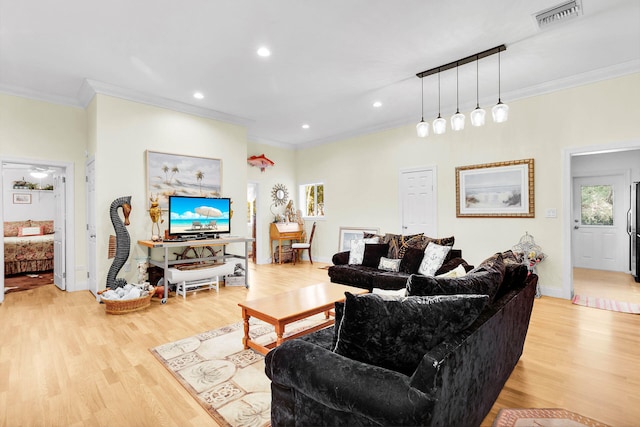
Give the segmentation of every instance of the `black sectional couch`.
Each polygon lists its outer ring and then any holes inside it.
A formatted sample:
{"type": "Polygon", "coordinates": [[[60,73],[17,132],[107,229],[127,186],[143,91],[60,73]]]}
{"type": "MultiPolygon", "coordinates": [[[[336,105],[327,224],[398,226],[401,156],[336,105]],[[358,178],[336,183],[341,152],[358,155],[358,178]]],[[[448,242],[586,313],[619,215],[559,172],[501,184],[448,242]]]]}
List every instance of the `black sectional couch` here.
{"type": "Polygon", "coordinates": [[[522,353],[534,301],[537,275],[528,275],[525,265],[504,262],[502,254],[496,254],[463,277],[450,279],[412,275],[406,283],[409,298],[370,294],[355,296],[347,295],[345,302],[336,304],[336,326],[285,342],[268,353],[265,360],[266,373],[272,382],[272,426],[336,426],[379,425],[478,426],[490,410],[522,353]]]}
{"type": "MultiPolygon", "coordinates": [[[[403,258],[398,272],[385,271],[377,268],[380,255],[372,256],[370,260],[365,257],[363,264],[355,265],[348,264],[349,258],[349,251],[341,252],[334,255],[332,259],[333,265],[329,267],[328,272],[331,282],[364,288],[371,292],[373,288],[388,290],[395,290],[404,288],[408,279],[411,274],[416,274],[424,252],[420,250],[410,250],[403,258]]],[[[451,249],[444,263],[435,274],[440,274],[451,270],[461,264],[465,266],[465,270],[470,271],[473,267],[464,261],[461,250],[451,249]]]]}

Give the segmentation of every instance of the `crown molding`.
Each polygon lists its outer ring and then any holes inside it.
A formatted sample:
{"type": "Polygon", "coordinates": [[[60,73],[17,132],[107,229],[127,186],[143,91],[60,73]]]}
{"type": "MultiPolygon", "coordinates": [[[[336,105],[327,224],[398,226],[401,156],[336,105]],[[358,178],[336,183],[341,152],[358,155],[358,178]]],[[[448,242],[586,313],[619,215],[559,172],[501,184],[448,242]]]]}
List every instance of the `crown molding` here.
{"type": "Polygon", "coordinates": [[[9,95],[55,104],[80,108],[85,108],[76,98],[61,96],[53,94],[49,94],[19,87],[0,84],[0,92],[9,95]]]}
{"type": "Polygon", "coordinates": [[[149,105],[198,116],[244,126],[248,126],[253,123],[253,120],[238,116],[206,108],[196,106],[181,102],[124,88],[95,80],[85,79],[79,93],[85,109],[96,93],[116,97],[130,101],[149,105]]]}

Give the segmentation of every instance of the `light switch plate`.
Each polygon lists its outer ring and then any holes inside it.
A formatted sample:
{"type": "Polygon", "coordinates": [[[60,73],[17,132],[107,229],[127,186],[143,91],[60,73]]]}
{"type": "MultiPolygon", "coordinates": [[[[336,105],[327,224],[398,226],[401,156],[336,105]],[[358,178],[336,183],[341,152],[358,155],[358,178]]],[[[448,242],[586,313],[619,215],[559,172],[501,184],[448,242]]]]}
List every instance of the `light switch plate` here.
{"type": "Polygon", "coordinates": [[[556,208],[547,208],[545,212],[545,217],[550,218],[556,218],[557,216],[557,212],[556,208]]]}

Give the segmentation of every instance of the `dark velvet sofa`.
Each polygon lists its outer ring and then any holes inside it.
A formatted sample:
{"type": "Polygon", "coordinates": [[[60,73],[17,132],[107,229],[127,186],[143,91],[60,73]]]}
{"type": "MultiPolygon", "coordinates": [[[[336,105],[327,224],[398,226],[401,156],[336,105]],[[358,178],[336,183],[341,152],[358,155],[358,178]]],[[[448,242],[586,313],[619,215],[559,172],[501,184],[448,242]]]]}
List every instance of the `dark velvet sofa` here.
{"type": "MultiPolygon", "coordinates": [[[[333,265],[329,267],[328,274],[331,282],[364,288],[371,292],[373,288],[377,288],[387,290],[395,290],[404,288],[408,279],[411,274],[416,274],[417,270],[417,264],[419,265],[423,253],[421,250],[415,253],[420,257],[413,260],[411,251],[404,257],[400,267],[400,271],[396,272],[387,271],[378,269],[377,267],[380,256],[379,255],[371,261],[365,258],[364,263],[359,265],[354,265],[348,264],[349,260],[349,251],[336,253],[332,258],[333,265]]],[[[458,249],[452,249],[449,253],[444,263],[436,273],[437,275],[451,270],[460,264],[464,265],[467,272],[474,267],[469,265],[462,259],[462,252],[458,249]]]]}
{"type": "MultiPolygon", "coordinates": [[[[500,256],[488,264],[484,262],[463,278],[447,279],[412,275],[406,285],[410,296],[406,298],[371,294],[356,296],[347,295],[346,303],[336,303],[336,325],[284,343],[267,354],[265,361],[266,374],[272,381],[272,398],[271,421],[273,426],[347,426],[366,425],[389,426],[403,425],[454,426],[478,426],[487,415],[521,356],[532,310],[537,280],[536,274],[528,275],[524,265],[504,264],[500,256]],[[415,341],[398,341],[400,335],[411,331],[415,317],[407,320],[396,313],[390,319],[365,325],[359,339],[366,335],[362,344],[371,348],[371,341],[393,339],[379,355],[374,351],[365,351],[347,357],[340,344],[348,330],[346,323],[353,320],[350,307],[356,297],[372,303],[402,305],[409,301],[418,300],[418,306],[424,307],[421,299],[451,298],[455,301],[465,297],[477,302],[483,297],[486,304],[461,330],[444,330],[444,335],[439,338],[433,334],[418,335],[433,344],[427,351],[415,351],[415,341]],[[396,334],[379,335],[375,328],[384,328],[389,321],[399,321],[403,328],[396,334]],[[389,354],[392,361],[406,363],[397,368],[388,368],[389,354]],[[382,364],[366,363],[372,357],[382,357],[382,364]]],[[[444,310],[432,320],[436,326],[471,314],[466,305],[452,310],[444,310]]],[[[378,313],[388,313],[387,305],[378,313]]]]}

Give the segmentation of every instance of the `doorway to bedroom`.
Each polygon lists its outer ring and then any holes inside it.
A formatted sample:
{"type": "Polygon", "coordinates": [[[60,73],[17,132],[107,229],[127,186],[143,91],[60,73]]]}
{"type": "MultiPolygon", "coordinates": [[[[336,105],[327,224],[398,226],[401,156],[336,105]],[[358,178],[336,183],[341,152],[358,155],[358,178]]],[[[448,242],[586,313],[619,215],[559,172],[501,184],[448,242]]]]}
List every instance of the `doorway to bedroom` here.
{"type": "Polygon", "coordinates": [[[10,159],[2,158],[1,169],[2,206],[0,211],[3,233],[2,247],[3,259],[3,273],[0,283],[0,303],[4,300],[5,294],[53,283],[61,290],[67,290],[67,229],[67,170],[69,166],[65,163],[32,161],[28,159],[10,159]]]}

